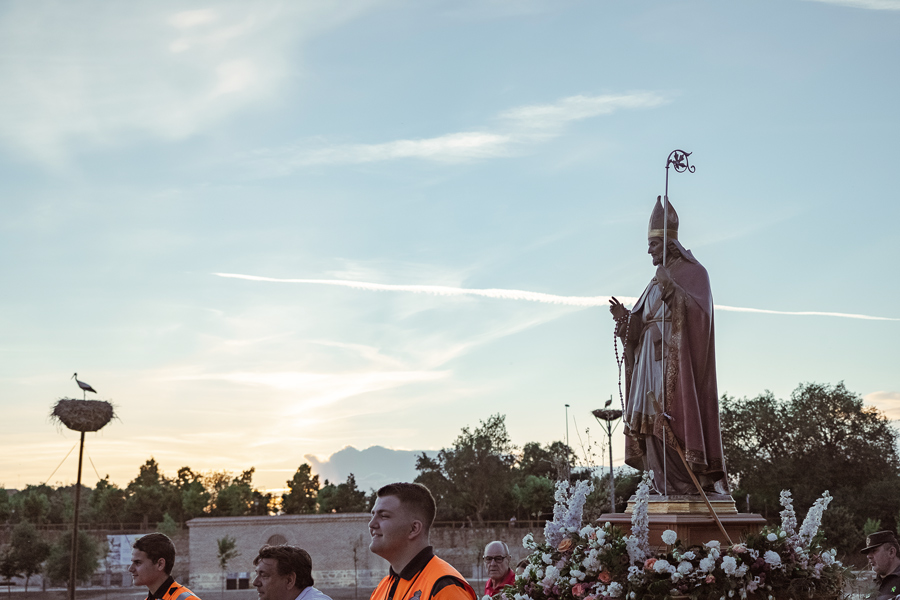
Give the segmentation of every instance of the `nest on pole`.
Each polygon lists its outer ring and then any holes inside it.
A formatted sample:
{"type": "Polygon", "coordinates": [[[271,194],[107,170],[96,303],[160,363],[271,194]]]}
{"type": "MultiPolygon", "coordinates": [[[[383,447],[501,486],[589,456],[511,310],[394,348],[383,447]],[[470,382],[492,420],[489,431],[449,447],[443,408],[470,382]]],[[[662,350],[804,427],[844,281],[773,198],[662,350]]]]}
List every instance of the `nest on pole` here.
{"type": "Polygon", "coordinates": [[[115,417],[113,405],[109,401],[62,398],[56,402],[51,413],[51,418],[61,423],[71,430],[83,432],[93,432],[101,429],[115,417]]]}

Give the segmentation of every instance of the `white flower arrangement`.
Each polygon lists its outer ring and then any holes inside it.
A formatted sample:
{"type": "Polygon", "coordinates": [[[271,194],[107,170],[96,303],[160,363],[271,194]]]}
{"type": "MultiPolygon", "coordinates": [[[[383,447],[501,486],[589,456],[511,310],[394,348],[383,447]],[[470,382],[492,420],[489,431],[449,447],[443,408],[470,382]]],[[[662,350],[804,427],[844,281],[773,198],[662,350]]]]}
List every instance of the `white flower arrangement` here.
{"type": "Polygon", "coordinates": [[[557,484],[554,520],[545,526],[545,541],[539,544],[529,535],[522,542],[529,551],[528,564],[512,585],[494,600],[668,600],[673,596],[688,596],[693,600],[762,600],[766,598],[824,598],[835,600],[840,598],[845,570],[834,550],[822,548],[818,533],[823,513],[831,499],[827,492],[813,506],[796,534],[791,533],[793,510],[789,493],[782,493],[782,525],[748,536],[745,542],[726,547],[716,540],[685,549],[674,531],[663,532],[662,540],[668,546],[656,555],[649,545],[649,476],[645,476],[637,490],[630,536],[608,522],[601,526],[581,525],[584,500],[592,489],[588,483],[557,484]]]}

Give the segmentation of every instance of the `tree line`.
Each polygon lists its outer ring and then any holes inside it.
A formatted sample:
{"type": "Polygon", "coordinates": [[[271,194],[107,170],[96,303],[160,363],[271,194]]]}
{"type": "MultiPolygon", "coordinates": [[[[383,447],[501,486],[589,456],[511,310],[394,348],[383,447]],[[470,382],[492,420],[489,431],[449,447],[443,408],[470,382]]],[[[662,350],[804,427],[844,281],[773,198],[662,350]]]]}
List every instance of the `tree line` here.
{"type": "MultiPolygon", "coordinates": [[[[259,490],[252,483],[254,467],[235,475],[226,471],[199,473],[186,466],[179,469],[174,477],[167,477],[160,469],[155,459],[151,457],[139,469],[138,475],[123,488],[110,481],[109,476],[99,480],[93,489],[82,485],[82,499],[79,520],[87,526],[141,524],[143,528],[159,525],[164,528],[176,528],[192,518],[208,516],[248,516],[287,513],[365,512],[368,506],[367,494],[358,489],[353,473],[342,483],[334,484],[326,480],[320,485],[318,475],[313,475],[309,463],[302,464],[288,485],[290,490],[281,496],[259,490]]],[[[46,484],[31,485],[11,496],[0,494],[0,522],[13,523],[28,522],[36,525],[63,524],[73,522],[75,485],[53,487],[46,484]]]]}
{"type": "MultiPolygon", "coordinates": [[[[827,488],[835,499],[824,517],[824,531],[830,542],[846,553],[852,551],[873,528],[896,529],[900,518],[900,457],[897,450],[897,431],[885,414],[863,404],[862,398],[843,385],[802,384],[785,400],[765,392],[752,399],[722,396],[721,425],[731,491],[740,509],[758,512],[771,519],[778,519],[780,490],[790,489],[801,516],[827,488]]],[[[544,444],[529,442],[520,447],[514,445],[507,430],[504,415],[495,414],[475,427],[464,427],[452,444],[436,453],[417,456],[417,481],[429,487],[438,501],[438,520],[473,522],[543,519],[552,512],[554,484],[558,479],[595,479],[595,488],[586,505],[584,514],[591,519],[610,511],[608,470],[591,466],[603,464],[605,440],[591,441],[590,428],[578,434],[577,450],[560,441],[544,444]]],[[[225,472],[199,473],[183,466],[174,477],[166,477],[151,457],[124,489],[104,478],[93,489],[83,488],[82,521],[87,524],[130,523],[157,524],[162,531],[196,517],[347,512],[366,512],[374,502],[374,492],[360,490],[352,473],[343,483],[321,482],[308,463],[301,464],[280,497],[258,490],[252,484],[253,468],[236,475],[225,472]]],[[[9,499],[0,494],[0,522],[70,523],[74,486],[31,485],[9,499]]],[[[638,472],[623,466],[615,474],[617,512],[621,512],[640,479],[638,472]]]]}

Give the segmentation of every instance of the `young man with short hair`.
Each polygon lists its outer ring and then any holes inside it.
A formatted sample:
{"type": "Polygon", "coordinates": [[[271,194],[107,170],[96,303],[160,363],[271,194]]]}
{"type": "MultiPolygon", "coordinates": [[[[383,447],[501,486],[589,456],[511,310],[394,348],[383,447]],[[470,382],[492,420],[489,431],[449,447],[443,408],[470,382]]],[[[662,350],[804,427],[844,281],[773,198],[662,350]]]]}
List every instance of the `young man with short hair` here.
{"type": "Polygon", "coordinates": [[[476,593],[459,572],[445,561],[435,556],[429,541],[429,532],[434,520],[436,509],[434,498],[425,486],[413,483],[393,483],[379,489],[369,525],[371,539],[370,550],[388,561],[390,565],[389,575],[385,577],[371,595],[371,600],[476,600],[476,593]]]}
{"type": "Polygon", "coordinates": [[[128,570],[133,577],[133,584],[137,586],[145,586],[148,590],[147,600],[180,600],[199,599],[186,587],[176,582],[171,574],[174,564],[176,551],[173,543],[168,537],[161,533],[153,533],[142,536],[133,543],[132,560],[128,570]]]}
{"type": "Polygon", "coordinates": [[[256,576],[253,583],[257,590],[259,600],[331,600],[330,597],[313,587],[314,581],[311,573],[312,567],[310,554],[299,547],[288,545],[264,545],[253,562],[256,569],[256,576]]]}

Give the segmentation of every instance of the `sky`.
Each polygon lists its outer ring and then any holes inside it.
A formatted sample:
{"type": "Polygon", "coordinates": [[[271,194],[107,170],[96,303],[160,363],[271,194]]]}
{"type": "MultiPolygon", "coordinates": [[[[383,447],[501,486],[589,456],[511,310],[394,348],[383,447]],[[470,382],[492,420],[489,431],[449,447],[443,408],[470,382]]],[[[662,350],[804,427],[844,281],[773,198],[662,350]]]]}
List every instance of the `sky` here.
{"type": "MultiPolygon", "coordinates": [[[[667,155],[676,148],[688,151],[695,173],[669,173],[669,197],[680,217],[679,239],[709,271],[714,299],[719,393],[741,399],[770,391],[783,399],[805,381],[844,385],[893,418],[900,417],[898,223],[900,0],[598,1],[536,0],[153,1],[128,3],[13,0],[0,5],[0,278],[0,484],[74,483],[78,435],[49,421],[50,408],[61,397],[80,397],[73,372],[115,405],[118,418],[86,439],[85,485],[104,475],[124,486],[151,455],[169,475],[185,464],[198,471],[256,469],[254,484],[277,491],[302,463],[354,469],[346,448],[388,447],[404,457],[449,446],[463,428],[503,413],[514,444],[565,440],[588,456],[602,435],[590,412],[619,393],[608,297],[635,298],[654,274],[646,248],[646,227],[656,196],[665,192],[667,155]]],[[[358,463],[357,479],[368,480],[371,464],[358,463]]],[[[615,438],[614,459],[622,463],[622,439],[615,438]]]]}

